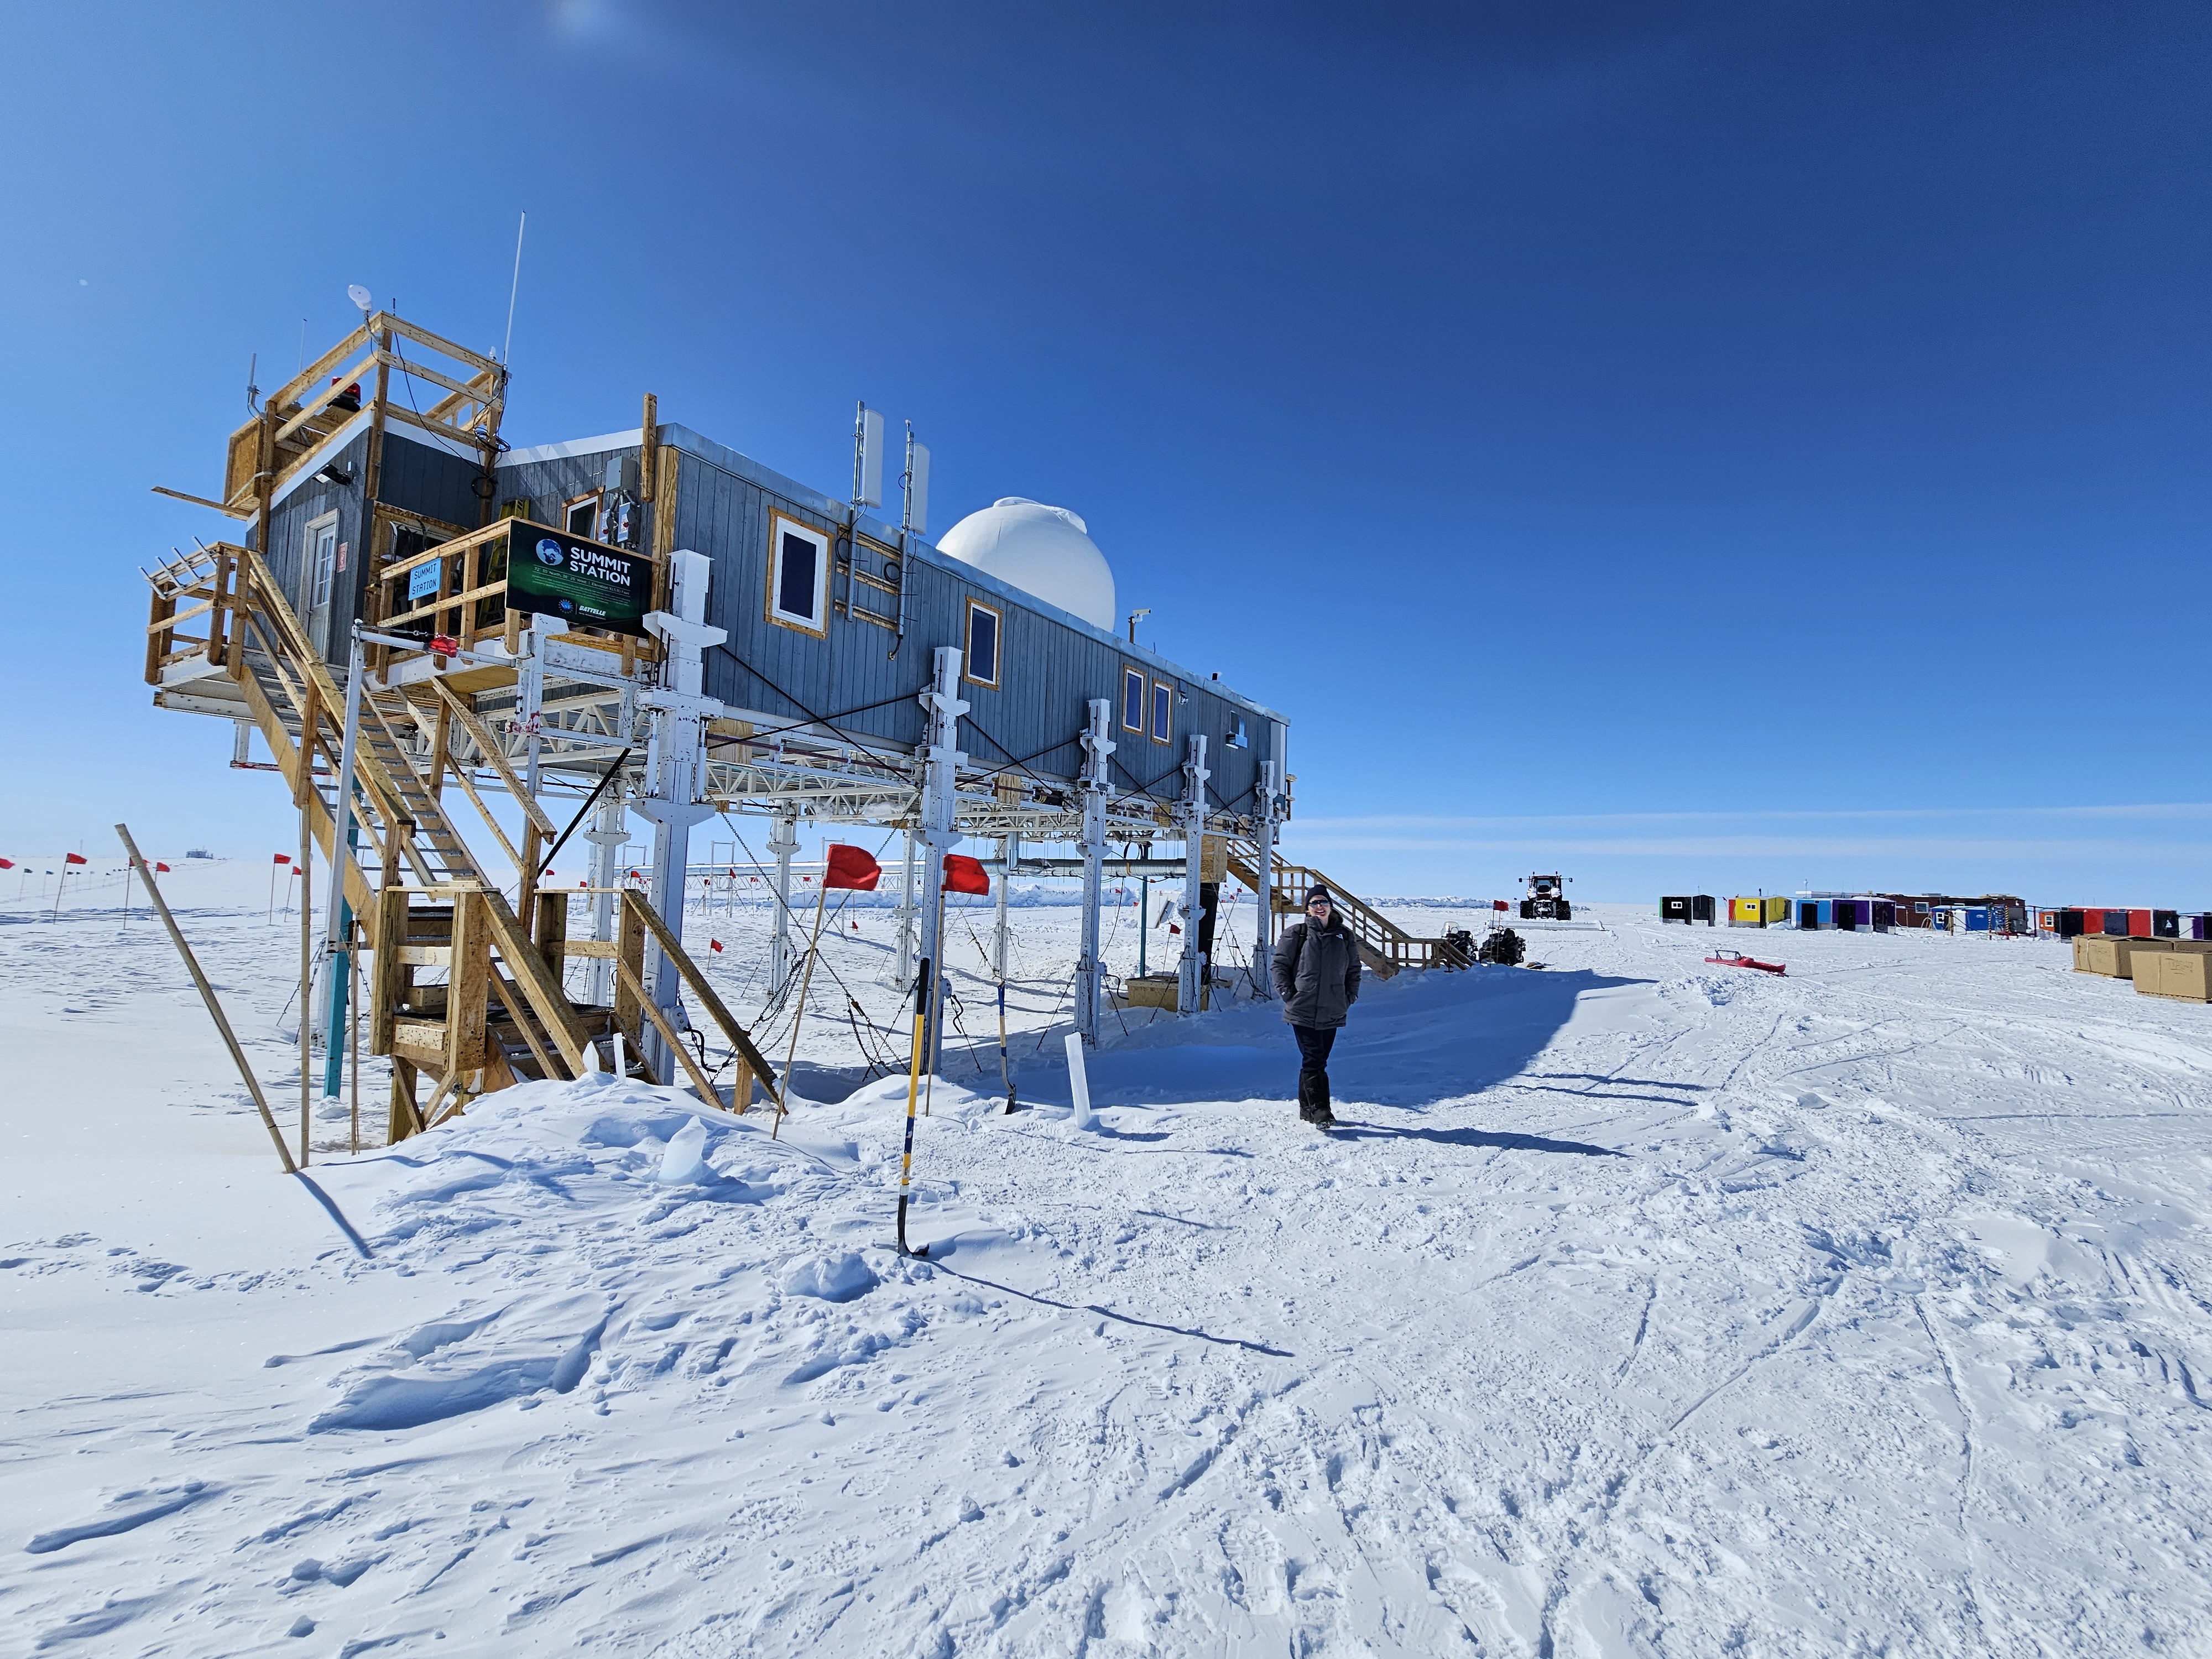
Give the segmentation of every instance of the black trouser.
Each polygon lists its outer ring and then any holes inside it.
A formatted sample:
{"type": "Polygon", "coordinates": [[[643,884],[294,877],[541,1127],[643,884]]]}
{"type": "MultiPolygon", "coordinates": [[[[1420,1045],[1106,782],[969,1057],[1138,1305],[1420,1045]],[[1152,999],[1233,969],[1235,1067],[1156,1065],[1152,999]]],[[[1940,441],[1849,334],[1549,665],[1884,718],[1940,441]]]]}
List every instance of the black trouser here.
{"type": "Polygon", "coordinates": [[[1329,1099],[1327,1064],[1340,1029],[1294,1024],[1291,1028],[1301,1054],[1299,1096],[1302,1109],[1327,1107],[1329,1099]]]}

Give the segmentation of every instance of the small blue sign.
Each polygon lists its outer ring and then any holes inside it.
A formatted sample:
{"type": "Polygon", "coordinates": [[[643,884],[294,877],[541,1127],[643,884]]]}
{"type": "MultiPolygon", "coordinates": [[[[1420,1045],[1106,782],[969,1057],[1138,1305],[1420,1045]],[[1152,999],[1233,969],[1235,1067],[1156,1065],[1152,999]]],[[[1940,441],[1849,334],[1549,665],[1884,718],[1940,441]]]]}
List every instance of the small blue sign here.
{"type": "Polygon", "coordinates": [[[438,591],[442,560],[433,559],[414,567],[409,571],[408,598],[410,603],[434,596],[438,591]]]}

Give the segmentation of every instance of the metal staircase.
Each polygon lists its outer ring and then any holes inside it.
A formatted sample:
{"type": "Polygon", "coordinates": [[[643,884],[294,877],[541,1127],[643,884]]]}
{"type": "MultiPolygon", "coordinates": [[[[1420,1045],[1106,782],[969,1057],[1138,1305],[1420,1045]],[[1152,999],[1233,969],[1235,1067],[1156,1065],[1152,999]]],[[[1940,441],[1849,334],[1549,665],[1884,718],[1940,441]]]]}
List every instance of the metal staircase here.
{"type": "MultiPolygon", "coordinates": [[[[1472,966],[1471,955],[1451,939],[1413,936],[1333,879],[1310,867],[1273,860],[1269,863],[1268,892],[1262,896],[1273,916],[1304,915],[1308,893],[1317,885],[1328,887],[1358,951],[1364,966],[1387,980],[1406,967],[1455,969],[1472,966]]],[[[1249,840],[1231,836],[1226,842],[1227,869],[1244,884],[1259,895],[1259,847],[1249,840]]]]}
{"type": "MultiPolygon", "coordinates": [[[[440,800],[449,730],[442,715],[434,723],[427,778],[401,733],[403,723],[431,722],[403,696],[365,692],[356,732],[355,818],[366,842],[347,862],[344,884],[361,942],[372,951],[370,1049],[392,1060],[389,1137],[395,1140],[433,1125],[476,1096],[527,1078],[570,1079],[612,1066],[615,1032],[626,1036],[627,1070],[651,1078],[641,1060],[643,1021],[652,1019],[704,1100],[744,1109],[756,1077],[773,1085],[773,1072],[665,926],[635,893],[623,894],[623,939],[606,943],[567,939],[568,906],[574,890],[531,895],[531,928],[482,868],[440,800]],[[731,1046],[738,1073],[729,1101],[643,992],[642,972],[647,933],[731,1046]],[[611,1009],[572,1002],[562,983],[568,959],[612,957],[622,988],[611,1009]],[[418,1100],[419,1081],[434,1085],[427,1104],[418,1100]]],[[[148,576],[154,591],[146,678],[158,687],[187,686],[204,703],[226,692],[262,734],[325,858],[337,856],[337,830],[324,788],[334,798],[343,738],[344,696],[263,561],[254,550],[226,544],[184,555],[148,576]],[[209,621],[203,636],[178,631],[203,616],[209,621]]],[[[451,772],[520,869],[522,863],[462,768],[451,772]]]]}

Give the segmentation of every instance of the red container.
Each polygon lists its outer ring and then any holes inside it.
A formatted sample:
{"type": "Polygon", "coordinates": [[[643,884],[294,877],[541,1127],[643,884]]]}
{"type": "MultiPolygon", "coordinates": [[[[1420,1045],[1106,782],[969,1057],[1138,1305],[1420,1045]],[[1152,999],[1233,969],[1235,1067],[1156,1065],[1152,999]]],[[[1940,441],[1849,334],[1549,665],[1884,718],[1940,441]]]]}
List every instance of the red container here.
{"type": "Polygon", "coordinates": [[[2128,937],[2146,939],[2153,937],[2153,912],[2146,909],[2130,909],[2127,913],[2128,937]]]}

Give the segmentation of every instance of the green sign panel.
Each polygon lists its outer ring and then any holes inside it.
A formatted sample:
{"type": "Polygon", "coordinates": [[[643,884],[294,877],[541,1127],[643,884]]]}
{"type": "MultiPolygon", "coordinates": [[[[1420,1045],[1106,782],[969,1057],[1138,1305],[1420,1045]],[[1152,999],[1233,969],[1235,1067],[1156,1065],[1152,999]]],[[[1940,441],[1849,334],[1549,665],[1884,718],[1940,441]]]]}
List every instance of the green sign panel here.
{"type": "Polygon", "coordinates": [[[642,620],[653,598],[653,567],[651,560],[519,520],[511,529],[507,574],[507,600],[508,610],[559,617],[574,624],[643,637],[648,633],[642,620]]]}

